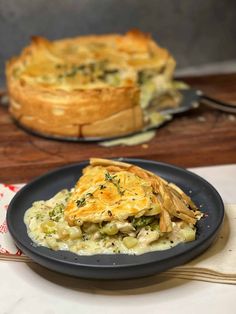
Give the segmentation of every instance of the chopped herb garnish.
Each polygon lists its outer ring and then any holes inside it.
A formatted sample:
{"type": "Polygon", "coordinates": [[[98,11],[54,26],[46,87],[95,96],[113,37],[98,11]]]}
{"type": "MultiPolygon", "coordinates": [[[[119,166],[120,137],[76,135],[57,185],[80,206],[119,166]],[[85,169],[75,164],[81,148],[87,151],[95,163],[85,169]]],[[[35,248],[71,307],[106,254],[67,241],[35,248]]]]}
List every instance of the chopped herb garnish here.
{"type": "Polygon", "coordinates": [[[104,81],[108,82],[111,86],[115,86],[119,85],[120,81],[119,69],[107,69],[107,61],[105,60],[100,60],[102,61],[94,62],[89,62],[91,63],[76,65],[78,64],[72,64],[68,65],[64,64],[56,64],[55,67],[59,72],[57,77],[59,81],[60,80],[67,78],[73,78],[78,74],[78,78],[82,80],[81,82],[85,81],[89,81],[90,83],[98,81],[104,81]]]}
{"type": "Polygon", "coordinates": [[[36,215],[36,219],[38,219],[42,218],[42,214],[41,213],[37,213],[36,215]]]}
{"type": "Polygon", "coordinates": [[[105,180],[112,182],[113,178],[108,171],[107,173],[106,171],[105,176],[105,180]]]}
{"type": "Polygon", "coordinates": [[[49,214],[50,220],[52,220],[58,222],[62,216],[64,209],[64,205],[62,204],[57,204],[50,212],[49,210],[49,214]]]}
{"type": "Polygon", "coordinates": [[[102,184],[100,185],[99,186],[100,190],[107,188],[106,187],[106,186],[102,184]]]}
{"type": "Polygon", "coordinates": [[[86,202],[86,200],[84,197],[76,201],[77,207],[81,207],[85,206],[86,202]]]}
{"type": "Polygon", "coordinates": [[[113,185],[117,188],[118,192],[120,195],[124,195],[124,192],[126,191],[122,190],[121,191],[120,184],[120,179],[116,180],[116,176],[117,178],[116,174],[115,176],[110,176],[112,175],[108,172],[106,172],[105,175],[105,180],[110,182],[114,184],[113,185]]]}
{"type": "Polygon", "coordinates": [[[80,199],[76,201],[77,207],[82,207],[86,205],[86,198],[93,197],[93,193],[88,192],[88,193],[85,194],[85,197],[83,197],[80,199]]]}

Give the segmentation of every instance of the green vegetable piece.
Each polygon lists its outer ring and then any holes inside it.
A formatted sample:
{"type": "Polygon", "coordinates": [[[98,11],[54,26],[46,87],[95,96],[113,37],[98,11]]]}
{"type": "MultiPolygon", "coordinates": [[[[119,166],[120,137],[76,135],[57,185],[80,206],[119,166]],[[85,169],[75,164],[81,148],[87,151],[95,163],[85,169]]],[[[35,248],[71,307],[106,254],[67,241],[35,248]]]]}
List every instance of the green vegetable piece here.
{"type": "Polygon", "coordinates": [[[154,217],[152,216],[143,216],[139,218],[134,218],[132,221],[132,225],[136,228],[141,228],[151,224],[154,220],[154,217]]]}

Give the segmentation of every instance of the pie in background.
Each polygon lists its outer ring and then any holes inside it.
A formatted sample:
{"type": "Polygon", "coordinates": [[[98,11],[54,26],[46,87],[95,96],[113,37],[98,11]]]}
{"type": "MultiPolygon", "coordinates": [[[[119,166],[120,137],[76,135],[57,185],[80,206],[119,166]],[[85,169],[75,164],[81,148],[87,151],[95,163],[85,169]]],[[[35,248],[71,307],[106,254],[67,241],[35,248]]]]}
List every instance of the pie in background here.
{"type": "Polygon", "coordinates": [[[17,122],[28,129],[50,136],[79,137],[98,137],[102,136],[109,137],[122,135],[140,130],[149,122],[147,112],[152,108],[159,110],[166,107],[178,106],[180,94],[174,87],[172,80],[175,67],[175,61],[168,51],[158,46],[150,35],[134,30],[122,35],[117,34],[84,36],[59,40],[51,41],[41,37],[33,37],[31,44],[23,50],[19,56],[11,59],[7,64],[6,71],[7,84],[10,103],[10,113],[17,122]]]}

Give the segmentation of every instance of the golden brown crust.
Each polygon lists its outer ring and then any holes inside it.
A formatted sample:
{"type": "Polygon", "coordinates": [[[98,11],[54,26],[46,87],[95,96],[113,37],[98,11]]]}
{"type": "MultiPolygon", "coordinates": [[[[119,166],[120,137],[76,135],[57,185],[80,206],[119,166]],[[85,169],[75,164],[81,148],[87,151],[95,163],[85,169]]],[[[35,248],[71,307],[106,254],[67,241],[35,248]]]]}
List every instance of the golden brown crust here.
{"type": "Polygon", "coordinates": [[[161,68],[165,65],[165,73],[166,77],[172,76],[175,65],[174,59],[169,55],[168,51],[157,46],[150,36],[133,29],[124,36],[116,34],[96,36],[95,35],[65,39],[51,42],[41,37],[33,37],[31,45],[25,48],[19,57],[13,58],[7,63],[6,72],[8,89],[10,101],[10,113],[23,125],[36,131],[50,135],[81,136],[113,136],[127,133],[141,129],[144,124],[143,114],[140,104],[140,90],[135,81],[138,69],[148,68],[161,68]],[[62,70],[57,67],[63,63],[74,64],[79,60],[79,64],[104,60],[109,59],[110,67],[125,69],[127,77],[122,81],[120,85],[115,87],[103,82],[87,83],[82,83],[76,79],[72,79],[69,74],[64,80],[58,79],[62,70]],[[44,77],[44,73],[49,73],[50,81],[44,77]]]}
{"type": "MultiPolygon", "coordinates": [[[[90,161],[91,166],[117,167],[125,170],[135,174],[146,181],[151,183],[154,192],[159,196],[159,200],[161,203],[162,210],[161,219],[161,230],[165,232],[169,231],[171,228],[170,224],[167,223],[170,222],[170,215],[171,215],[193,225],[196,223],[197,218],[200,214],[196,206],[190,198],[178,187],[174,183],[169,183],[162,178],[158,176],[151,172],[131,164],[116,161],[97,158],[91,158],[90,161]]],[[[121,171],[117,169],[116,171],[121,171]]]]}
{"type": "Polygon", "coordinates": [[[150,216],[160,214],[160,229],[163,233],[172,231],[172,219],[180,219],[189,224],[194,225],[200,216],[200,214],[195,205],[185,193],[179,188],[172,184],[167,182],[160,177],[146,170],[131,164],[111,160],[96,158],[90,158],[90,165],[83,169],[83,175],[76,184],[75,189],[70,198],[65,211],[66,218],[71,224],[75,224],[78,219],[81,223],[85,221],[94,222],[98,222],[116,220],[124,220],[131,216],[140,217],[144,215],[150,216]]]}
{"type": "Polygon", "coordinates": [[[71,224],[79,222],[98,222],[115,220],[122,221],[128,218],[126,217],[133,216],[141,217],[146,211],[149,216],[152,208],[152,215],[160,213],[155,194],[154,196],[150,182],[146,182],[134,174],[130,173],[126,170],[113,171],[109,172],[110,168],[99,165],[95,166],[90,165],[84,169],[83,174],[78,181],[65,209],[65,218],[71,224]]]}
{"type": "Polygon", "coordinates": [[[93,123],[81,126],[81,137],[90,137],[95,136],[100,137],[109,135],[110,136],[114,136],[118,134],[121,135],[140,130],[143,125],[142,113],[139,105],[138,105],[133,108],[129,108],[121,111],[105,119],[99,120],[93,123]]]}
{"type": "Polygon", "coordinates": [[[38,131],[45,134],[66,135],[78,137],[83,136],[110,136],[123,134],[141,129],[143,125],[143,114],[138,102],[138,92],[137,88],[118,88],[112,91],[108,89],[96,90],[87,90],[75,91],[69,95],[62,91],[58,92],[57,98],[53,99],[54,94],[49,92],[41,93],[35,93],[35,91],[28,88],[22,89],[17,86],[15,87],[9,86],[10,95],[10,112],[19,122],[33,130],[38,131]],[[69,133],[65,130],[70,130],[69,133]]]}

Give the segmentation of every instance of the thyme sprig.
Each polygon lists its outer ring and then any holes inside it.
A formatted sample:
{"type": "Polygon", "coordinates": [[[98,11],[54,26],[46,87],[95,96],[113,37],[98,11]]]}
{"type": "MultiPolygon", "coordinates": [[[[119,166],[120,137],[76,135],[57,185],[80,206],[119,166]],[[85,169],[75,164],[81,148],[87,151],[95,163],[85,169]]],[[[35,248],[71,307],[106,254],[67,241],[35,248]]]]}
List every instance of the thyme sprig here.
{"type": "Polygon", "coordinates": [[[77,200],[76,203],[78,208],[85,206],[86,202],[86,201],[85,197],[81,197],[83,198],[77,200]]]}
{"type": "Polygon", "coordinates": [[[106,172],[105,175],[105,180],[112,183],[117,189],[119,194],[122,195],[124,195],[124,193],[126,191],[122,190],[121,191],[120,183],[120,179],[117,180],[116,177],[117,177],[116,175],[112,176],[111,175],[109,172],[106,172]]]}
{"type": "Polygon", "coordinates": [[[78,208],[82,207],[86,205],[86,199],[90,197],[93,197],[93,194],[89,192],[85,194],[85,196],[77,200],[76,203],[78,208]]]}

